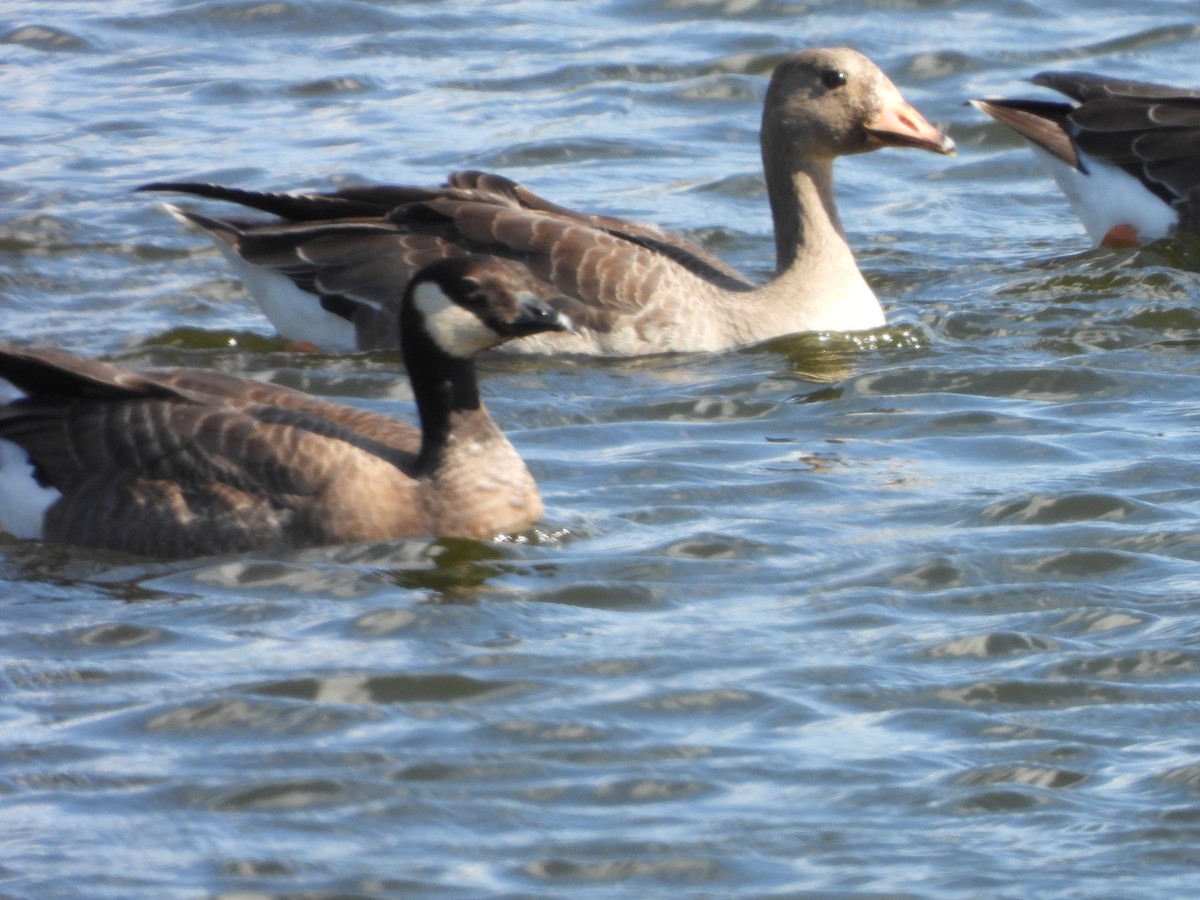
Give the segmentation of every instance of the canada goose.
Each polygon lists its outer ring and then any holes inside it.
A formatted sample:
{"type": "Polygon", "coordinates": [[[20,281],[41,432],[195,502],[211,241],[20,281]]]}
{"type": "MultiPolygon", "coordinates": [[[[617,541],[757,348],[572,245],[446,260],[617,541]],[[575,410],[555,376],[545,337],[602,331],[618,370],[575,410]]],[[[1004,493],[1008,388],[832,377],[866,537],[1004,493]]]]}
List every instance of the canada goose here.
{"type": "Polygon", "coordinates": [[[389,346],[395,341],[388,287],[430,259],[473,252],[518,259],[547,284],[546,293],[567,295],[575,332],[542,335],[514,342],[507,349],[525,352],[629,356],[670,351],[716,351],[796,332],[862,330],[886,324],[879,302],[857,268],[835,207],[831,168],[836,157],[900,145],[953,155],[955,146],[911,107],[874,63],[851,49],[816,49],[790,55],[776,67],[767,90],[761,128],[762,159],[775,228],[776,276],[761,287],[694,243],[653,226],[565,209],[502,177],[478,172],[453,173],[443,189],[391,186],[350,187],[333,193],[273,194],[195,183],[152,183],[138,190],[175,191],[236,203],[276,215],[281,222],[216,219],[171,208],[183,223],[209,233],[283,337],[335,350],[389,346]]]}
{"type": "Polygon", "coordinates": [[[482,539],[533,523],[544,509],[536,485],[520,457],[489,416],[479,397],[472,358],[480,351],[532,333],[566,330],[570,322],[528,291],[532,280],[522,266],[495,258],[462,257],[434,262],[419,271],[406,286],[400,311],[403,354],[419,411],[420,429],[383,415],[329,402],[279,386],[200,369],[131,370],[53,350],[2,349],[0,375],[26,395],[0,408],[0,522],[14,537],[60,541],[168,558],[428,535],[482,539]]]}
{"type": "Polygon", "coordinates": [[[1028,139],[1036,155],[1045,163],[1093,240],[1105,246],[1124,247],[1161,238],[1178,230],[1200,234],[1200,91],[1076,72],[1042,72],[1030,81],[1068,96],[1072,103],[1022,99],[979,99],[970,101],[980,110],[1028,139]]]}

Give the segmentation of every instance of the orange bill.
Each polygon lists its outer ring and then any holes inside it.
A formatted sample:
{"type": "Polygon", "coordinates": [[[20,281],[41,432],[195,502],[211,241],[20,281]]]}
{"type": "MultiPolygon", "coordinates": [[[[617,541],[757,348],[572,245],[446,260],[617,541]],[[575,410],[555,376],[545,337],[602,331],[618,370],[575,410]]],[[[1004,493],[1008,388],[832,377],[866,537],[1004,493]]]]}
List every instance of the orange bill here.
{"type": "Polygon", "coordinates": [[[886,96],[881,110],[867,125],[867,131],[879,146],[907,146],[947,155],[954,155],[956,151],[954,141],[934,127],[896,91],[890,96],[886,96]]]}

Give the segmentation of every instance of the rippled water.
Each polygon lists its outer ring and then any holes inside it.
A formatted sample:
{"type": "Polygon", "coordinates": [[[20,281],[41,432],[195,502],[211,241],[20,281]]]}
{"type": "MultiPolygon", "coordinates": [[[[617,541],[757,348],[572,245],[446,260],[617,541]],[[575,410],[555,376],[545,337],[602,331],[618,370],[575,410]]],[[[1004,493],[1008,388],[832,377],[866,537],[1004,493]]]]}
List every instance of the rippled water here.
{"type": "Polygon", "coordinates": [[[17,897],[768,896],[1188,896],[1200,878],[1200,511],[1198,279],[1186,247],[1126,254],[1089,251],[1082,228],[1020,142],[962,103],[970,96],[1031,91],[1021,80],[1045,68],[1084,68],[1200,87],[1197,32],[1188,3],[927,1],[815,3],[661,0],[482,2],[29,2],[0,18],[5,114],[0,133],[0,296],[5,337],[145,363],[181,362],[245,372],[401,415],[411,411],[394,355],[309,356],[284,353],[218,256],[129,189],[153,178],[197,178],[264,188],[325,187],[345,179],[435,183],[451,168],[496,168],[557,201],[681,228],[748,271],[769,272],[773,250],[755,140],[765,76],[781,53],[807,45],[852,44],[877,59],[918,107],[959,141],[958,159],[887,150],[840,164],[839,198],[852,241],[894,324],[864,339],[797,337],[734,353],[625,362],[487,361],[486,398],[541,482],[548,513],[522,543],[410,542],[160,565],[52,546],[6,543],[0,556],[0,894],[17,897]]]}

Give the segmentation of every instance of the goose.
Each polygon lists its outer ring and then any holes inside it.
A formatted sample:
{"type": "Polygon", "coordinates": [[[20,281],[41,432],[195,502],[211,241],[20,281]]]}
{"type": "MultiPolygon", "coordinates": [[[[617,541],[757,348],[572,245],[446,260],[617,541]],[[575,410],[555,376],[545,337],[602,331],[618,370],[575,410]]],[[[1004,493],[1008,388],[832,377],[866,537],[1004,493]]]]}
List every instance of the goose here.
{"type": "Polygon", "coordinates": [[[1024,137],[1052,174],[1091,238],[1100,245],[1119,248],[1133,246],[1180,232],[1200,233],[1200,91],[1145,82],[1114,79],[1086,72],[1037,73],[1030,81],[1065,95],[1071,102],[1019,99],[972,99],[971,104],[1024,137]]]}
{"type": "Polygon", "coordinates": [[[400,309],[402,352],[419,412],[420,428],[384,415],[318,399],[294,390],[213,371],[182,368],[137,371],[51,349],[0,348],[0,376],[24,395],[0,408],[0,525],[16,538],[49,540],[166,559],[422,536],[484,539],[529,526],[544,510],[534,479],[480,401],[473,359],[478,352],[533,333],[567,330],[570,321],[531,292],[532,279],[522,266],[491,257],[456,257],[427,264],[407,284],[400,309]]]}
{"type": "Polygon", "coordinates": [[[953,155],[954,143],[920,116],[872,60],[849,48],[795,52],[777,65],[767,88],[761,127],[762,158],[775,231],[776,273],[761,286],[691,241],[653,226],[566,209],[499,175],[472,171],[452,173],[443,188],[374,185],[349,187],[330,193],[268,193],[192,182],[154,182],[138,190],[176,192],[238,204],[277,216],[277,221],[214,218],[173,207],[168,208],[184,225],[209,235],[284,338],[338,351],[394,345],[389,286],[433,258],[481,252],[518,260],[545,284],[542,295],[565,295],[558,305],[576,324],[572,333],[546,333],[512,342],[505,349],[526,353],[631,356],[668,352],[719,351],[796,332],[866,330],[886,324],[879,301],[859,271],[845,237],[834,201],[833,166],[835,158],[895,145],[953,155]]]}

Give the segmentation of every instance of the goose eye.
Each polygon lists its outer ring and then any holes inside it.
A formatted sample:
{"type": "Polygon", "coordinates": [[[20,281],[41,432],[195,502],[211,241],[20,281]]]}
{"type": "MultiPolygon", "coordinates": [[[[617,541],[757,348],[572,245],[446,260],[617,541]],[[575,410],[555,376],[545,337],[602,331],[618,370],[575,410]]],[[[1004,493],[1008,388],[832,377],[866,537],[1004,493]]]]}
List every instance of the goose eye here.
{"type": "Polygon", "coordinates": [[[830,69],[822,73],[822,81],[827,88],[832,89],[842,86],[846,84],[847,78],[844,72],[840,70],[834,70],[830,69]]]}

